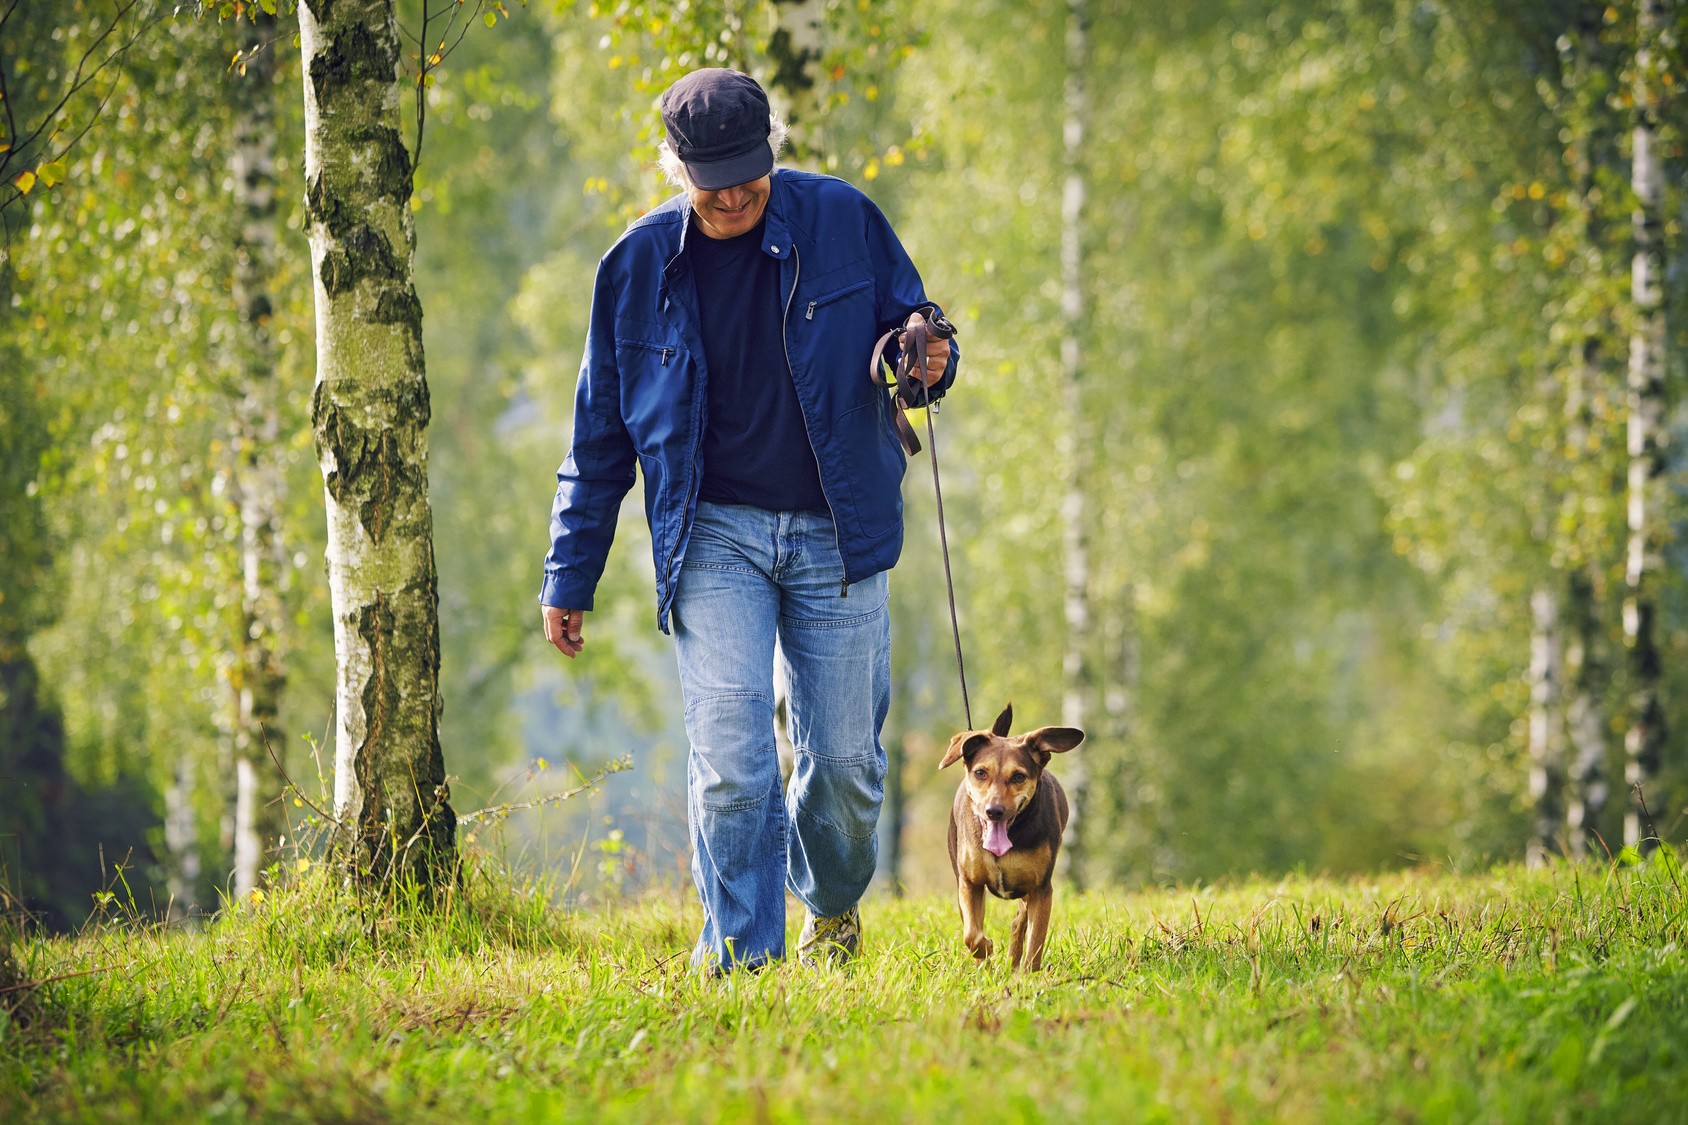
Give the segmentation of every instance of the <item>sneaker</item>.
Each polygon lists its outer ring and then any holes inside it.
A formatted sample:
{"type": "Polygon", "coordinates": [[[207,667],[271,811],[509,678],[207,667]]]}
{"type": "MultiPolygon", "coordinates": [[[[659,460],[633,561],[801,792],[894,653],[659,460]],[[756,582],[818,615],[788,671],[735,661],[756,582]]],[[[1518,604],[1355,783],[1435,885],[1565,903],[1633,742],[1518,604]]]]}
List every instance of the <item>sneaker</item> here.
{"type": "Polygon", "coordinates": [[[859,952],[861,939],[861,925],[858,907],[852,907],[840,916],[817,916],[806,910],[804,923],[798,942],[797,950],[800,961],[808,966],[823,963],[842,964],[855,958],[859,952]]]}

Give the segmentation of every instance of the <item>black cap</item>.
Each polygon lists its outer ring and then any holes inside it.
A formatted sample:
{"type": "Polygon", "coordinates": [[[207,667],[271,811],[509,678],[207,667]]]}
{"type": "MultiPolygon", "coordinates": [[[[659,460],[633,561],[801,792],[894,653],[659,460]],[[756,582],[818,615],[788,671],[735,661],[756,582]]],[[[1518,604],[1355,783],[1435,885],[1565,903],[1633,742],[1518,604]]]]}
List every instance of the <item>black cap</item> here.
{"type": "Polygon", "coordinates": [[[660,98],[660,108],[670,147],[683,164],[693,185],[704,190],[721,190],[762,178],[773,169],[773,152],[768,140],[771,131],[768,96],[752,77],[730,69],[707,68],[692,72],[674,83],[660,98]]]}

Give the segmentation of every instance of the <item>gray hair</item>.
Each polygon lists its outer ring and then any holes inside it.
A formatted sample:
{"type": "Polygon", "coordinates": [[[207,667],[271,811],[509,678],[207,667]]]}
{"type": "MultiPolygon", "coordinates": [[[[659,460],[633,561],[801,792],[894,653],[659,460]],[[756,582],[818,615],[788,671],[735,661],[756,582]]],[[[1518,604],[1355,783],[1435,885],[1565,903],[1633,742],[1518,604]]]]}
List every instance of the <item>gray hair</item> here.
{"type": "MultiPolygon", "coordinates": [[[[685,190],[691,186],[683,164],[666,139],[659,144],[658,156],[660,169],[666,181],[675,188],[685,190]]],[[[788,127],[776,111],[770,111],[770,133],[768,141],[773,157],[777,161],[788,137],[788,127]]]]}

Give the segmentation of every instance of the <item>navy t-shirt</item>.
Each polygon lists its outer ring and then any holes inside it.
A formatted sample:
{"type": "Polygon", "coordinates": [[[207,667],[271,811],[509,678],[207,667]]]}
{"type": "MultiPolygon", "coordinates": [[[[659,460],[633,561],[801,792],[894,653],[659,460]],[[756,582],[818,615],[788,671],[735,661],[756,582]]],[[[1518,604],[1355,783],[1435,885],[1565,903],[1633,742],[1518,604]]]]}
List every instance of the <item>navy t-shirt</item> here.
{"type": "Polygon", "coordinates": [[[687,233],[686,246],[694,276],[708,376],[706,429],[702,445],[702,472],[698,498],[710,502],[751,505],[773,511],[828,509],[785,352],[779,261],[762,251],[763,223],[751,231],[729,239],[711,239],[695,228],[687,233]]]}

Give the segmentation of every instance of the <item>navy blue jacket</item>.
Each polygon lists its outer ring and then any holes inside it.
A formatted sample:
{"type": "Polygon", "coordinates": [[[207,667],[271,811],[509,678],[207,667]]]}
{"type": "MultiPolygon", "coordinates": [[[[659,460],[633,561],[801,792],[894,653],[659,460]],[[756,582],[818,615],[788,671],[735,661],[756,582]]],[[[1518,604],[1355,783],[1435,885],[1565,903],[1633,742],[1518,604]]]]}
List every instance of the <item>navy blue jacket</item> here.
{"type": "MultiPolygon", "coordinates": [[[[708,379],[693,277],[683,247],[690,228],[690,207],[683,193],[635,221],[599,263],[576,400],[572,449],[560,467],[540,602],[549,606],[590,610],[612,541],[619,504],[640,468],[654,554],[658,624],[665,632],[696,505],[708,379]]],[[[929,304],[919,275],[880,210],[860,191],[837,178],[776,168],[766,209],[764,252],[779,260],[786,354],[825,495],[836,526],[846,585],[894,566],[903,542],[900,484],[906,460],[893,430],[887,396],[868,379],[868,358],[877,336],[929,304]]],[[[949,368],[932,395],[939,398],[953,381],[960,349],[952,343],[949,368]]]]}

